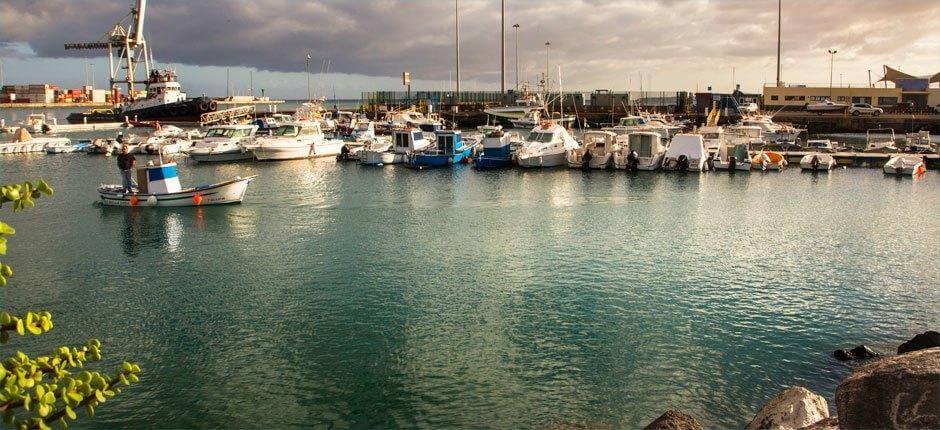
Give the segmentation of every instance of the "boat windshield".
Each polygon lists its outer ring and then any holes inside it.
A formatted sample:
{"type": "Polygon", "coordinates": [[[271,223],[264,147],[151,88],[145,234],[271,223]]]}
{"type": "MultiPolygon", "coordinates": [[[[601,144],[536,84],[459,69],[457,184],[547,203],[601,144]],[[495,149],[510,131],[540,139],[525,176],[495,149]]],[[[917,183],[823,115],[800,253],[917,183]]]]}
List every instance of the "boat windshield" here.
{"type": "Polygon", "coordinates": [[[646,122],[642,118],[634,117],[629,117],[627,118],[621,118],[618,125],[622,127],[635,126],[642,125],[646,122]]]}
{"type": "Polygon", "coordinates": [[[297,136],[299,133],[299,127],[292,125],[284,125],[279,127],[275,130],[274,135],[279,136],[297,136]]]}
{"type": "Polygon", "coordinates": [[[551,132],[531,132],[527,140],[530,142],[534,142],[547,143],[552,142],[554,134],[551,132]]]}
{"type": "Polygon", "coordinates": [[[222,137],[226,138],[239,137],[245,137],[249,136],[250,130],[248,129],[219,128],[218,128],[213,128],[208,130],[205,137],[222,137]]]}

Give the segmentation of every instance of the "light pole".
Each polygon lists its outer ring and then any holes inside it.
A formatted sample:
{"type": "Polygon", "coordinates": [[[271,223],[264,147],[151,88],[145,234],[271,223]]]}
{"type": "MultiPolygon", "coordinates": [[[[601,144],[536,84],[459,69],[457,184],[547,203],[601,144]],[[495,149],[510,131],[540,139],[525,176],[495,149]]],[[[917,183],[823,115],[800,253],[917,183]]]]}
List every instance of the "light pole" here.
{"type": "Polygon", "coordinates": [[[310,59],[311,61],[311,56],[309,53],[306,55],[305,64],[306,86],[307,89],[308,103],[311,99],[310,84],[309,63],[310,59]]]}
{"type": "Polygon", "coordinates": [[[512,26],[515,30],[515,88],[517,92],[519,88],[519,70],[518,47],[518,31],[521,26],[517,23],[512,26]]]}
{"type": "Polygon", "coordinates": [[[833,68],[834,56],[837,52],[837,50],[829,49],[828,52],[830,55],[830,93],[829,97],[830,101],[832,100],[832,96],[833,74],[833,68]]]}
{"type": "Polygon", "coordinates": [[[546,41],[548,42],[545,42],[546,50],[546,66],[545,79],[545,83],[546,89],[548,85],[549,73],[549,64],[550,48],[551,44],[550,41],[546,41]]]}

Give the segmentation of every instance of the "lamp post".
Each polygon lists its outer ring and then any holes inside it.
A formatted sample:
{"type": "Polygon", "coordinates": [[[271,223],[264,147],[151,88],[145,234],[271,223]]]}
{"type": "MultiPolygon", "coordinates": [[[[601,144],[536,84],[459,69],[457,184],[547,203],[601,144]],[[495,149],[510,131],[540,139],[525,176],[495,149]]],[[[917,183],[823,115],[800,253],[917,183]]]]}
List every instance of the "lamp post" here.
{"type": "Polygon", "coordinates": [[[306,86],[307,89],[308,103],[311,99],[310,84],[309,63],[310,59],[311,61],[311,56],[309,53],[306,55],[305,64],[306,86]]]}
{"type": "Polygon", "coordinates": [[[549,71],[549,65],[550,49],[551,45],[550,41],[546,41],[548,42],[545,42],[546,50],[546,65],[545,80],[545,84],[546,88],[548,87],[549,71]]]}
{"type": "Polygon", "coordinates": [[[521,26],[517,23],[512,26],[515,30],[515,88],[518,92],[519,84],[519,70],[518,47],[518,31],[521,26]]]}
{"type": "Polygon", "coordinates": [[[833,74],[833,68],[834,56],[837,52],[837,50],[829,49],[828,52],[830,55],[830,92],[829,97],[830,101],[832,100],[832,96],[833,74]]]}

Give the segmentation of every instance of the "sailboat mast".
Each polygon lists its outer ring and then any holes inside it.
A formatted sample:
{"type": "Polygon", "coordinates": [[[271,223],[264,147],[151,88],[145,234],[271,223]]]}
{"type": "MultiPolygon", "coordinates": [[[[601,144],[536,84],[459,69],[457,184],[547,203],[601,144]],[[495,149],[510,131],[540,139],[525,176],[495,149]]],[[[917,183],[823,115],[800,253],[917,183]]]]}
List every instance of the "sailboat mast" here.
{"type": "Polygon", "coordinates": [[[460,101],[460,61],[459,38],[459,0],[455,0],[455,39],[456,61],[456,102],[459,107],[460,101]]]}
{"type": "Polygon", "coordinates": [[[501,66],[501,83],[500,92],[505,94],[505,0],[501,0],[501,19],[500,44],[501,66]]]}
{"type": "Polygon", "coordinates": [[[776,86],[779,87],[781,86],[781,43],[782,21],[782,0],[778,0],[778,32],[777,55],[777,69],[776,86]]]}

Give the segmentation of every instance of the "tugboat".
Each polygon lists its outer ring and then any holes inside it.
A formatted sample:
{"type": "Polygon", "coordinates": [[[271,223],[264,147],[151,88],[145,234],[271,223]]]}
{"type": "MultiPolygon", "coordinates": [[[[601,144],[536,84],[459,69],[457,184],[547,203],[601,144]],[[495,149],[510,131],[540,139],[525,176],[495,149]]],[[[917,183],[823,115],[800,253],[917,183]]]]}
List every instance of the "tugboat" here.
{"type": "Polygon", "coordinates": [[[198,122],[202,114],[215,111],[218,107],[215,101],[207,97],[199,97],[192,99],[187,99],[186,94],[182,90],[175,73],[171,70],[158,71],[152,70],[146,82],[146,97],[130,101],[119,108],[108,110],[97,109],[86,112],[76,112],[67,117],[68,123],[87,123],[138,121],[184,122],[198,122]]]}

